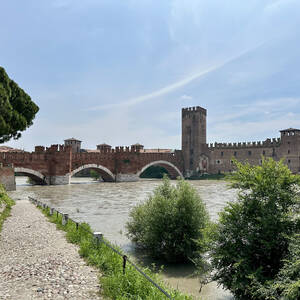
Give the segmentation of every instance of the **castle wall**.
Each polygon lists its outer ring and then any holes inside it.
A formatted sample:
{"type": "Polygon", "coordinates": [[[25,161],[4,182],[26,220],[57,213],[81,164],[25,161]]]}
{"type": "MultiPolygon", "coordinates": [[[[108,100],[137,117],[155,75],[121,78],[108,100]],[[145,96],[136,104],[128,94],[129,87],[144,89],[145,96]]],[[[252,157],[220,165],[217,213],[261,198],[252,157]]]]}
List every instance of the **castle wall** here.
{"type": "Polygon", "coordinates": [[[299,173],[300,169],[300,132],[299,134],[287,136],[280,139],[268,139],[263,142],[239,143],[230,144],[221,143],[211,144],[209,148],[209,158],[210,156],[209,172],[214,174],[231,172],[235,169],[232,160],[234,158],[242,162],[249,162],[250,164],[257,165],[261,164],[262,157],[270,157],[276,160],[283,159],[285,164],[288,166],[293,173],[299,173]]]}
{"type": "Polygon", "coordinates": [[[182,149],[184,164],[184,173],[187,177],[195,175],[200,175],[204,173],[214,174],[232,172],[234,169],[233,158],[245,163],[246,161],[254,165],[260,165],[263,157],[271,157],[275,160],[283,159],[293,173],[300,173],[300,130],[291,128],[281,131],[281,138],[268,139],[262,142],[224,143],[204,144],[206,141],[206,110],[200,107],[195,107],[191,108],[186,108],[182,110],[182,149]]]}

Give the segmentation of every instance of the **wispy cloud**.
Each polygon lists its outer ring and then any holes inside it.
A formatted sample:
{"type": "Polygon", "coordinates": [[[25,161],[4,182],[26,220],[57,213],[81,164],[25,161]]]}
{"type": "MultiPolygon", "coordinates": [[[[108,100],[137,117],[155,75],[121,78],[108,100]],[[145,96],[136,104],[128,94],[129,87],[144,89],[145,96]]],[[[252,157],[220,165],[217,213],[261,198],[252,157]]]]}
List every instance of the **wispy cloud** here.
{"type": "Polygon", "coordinates": [[[86,109],[88,111],[94,111],[110,109],[124,107],[128,107],[137,105],[151,99],[159,97],[174,91],[190,83],[195,80],[205,76],[212,72],[217,70],[247,54],[263,46],[265,42],[260,43],[254,47],[242,51],[238,54],[225,60],[222,62],[211,67],[207,69],[196,73],[185,78],[181,80],[166,86],[162,88],[147,94],[137,97],[126,100],[120,103],[110,104],[91,107],[86,109]]]}
{"type": "Polygon", "coordinates": [[[209,132],[208,139],[209,143],[216,141],[221,142],[240,142],[255,141],[264,140],[270,138],[279,137],[279,130],[290,127],[300,128],[300,121],[299,119],[300,115],[298,114],[285,113],[279,118],[271,118],[263,119],[253,122],[252,121],[246,122],[239,120],[227,122],[221,122],[218,124],[214,124],[212,128],[209,128],[209,132]]]}
{"type": "Polygon", "coordinates": [[[213,124],[217,124],[225,122],[234,122],[242,119],[247,116],[253,117],[254,116],[270,114],[286,112],[288,110],[293,110],[300,105],[300,98],[289,98],[283,97],[285,98],[280,98],[265,100],[259,100],[253,103],[249,104],[242,104],[234,105],[233,113],[228,113],[224,114],[224,112],[216,115],[209,120],[213,124]],[[237,110],[234,108],[239,108],[237,110]]]}
{"type": "Polygon", "coordinates": [[[193,97],[185,94],[180,97],[182,100],[192,100],[193,98],[193,97]]]}

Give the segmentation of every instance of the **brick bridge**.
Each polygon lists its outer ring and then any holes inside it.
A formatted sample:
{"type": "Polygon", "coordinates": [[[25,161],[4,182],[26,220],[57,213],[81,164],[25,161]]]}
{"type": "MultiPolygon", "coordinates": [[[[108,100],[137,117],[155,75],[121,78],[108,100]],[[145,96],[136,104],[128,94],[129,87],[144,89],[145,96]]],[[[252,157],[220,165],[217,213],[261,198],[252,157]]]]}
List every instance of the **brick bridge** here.
{"type": "Polygon", "coordinates": [[[175,178],[179,176],[183,177],[183,166],[182,151],[177,151],[170,153],[143,153],[138,149],[126,147],[117,147],[113,149],[90,153],[86,152],[73,152],[71,146],[57,145],[53,145],[47,148],[40,146],[36,146],[34,152],[12,152],[0,153],[0,164],[4,165],[13,164],[15,172],[23,174],[31,178],[37,183],[53,185],[62,184],[69,184],[71,177],[83,169],[94,169],[101,175],[104,181],[115,181],[119,182],[124,181],[138,181],[141,173],[149,167],[155,165],[162,166],[168,171],[171,178],[175,178]]]}

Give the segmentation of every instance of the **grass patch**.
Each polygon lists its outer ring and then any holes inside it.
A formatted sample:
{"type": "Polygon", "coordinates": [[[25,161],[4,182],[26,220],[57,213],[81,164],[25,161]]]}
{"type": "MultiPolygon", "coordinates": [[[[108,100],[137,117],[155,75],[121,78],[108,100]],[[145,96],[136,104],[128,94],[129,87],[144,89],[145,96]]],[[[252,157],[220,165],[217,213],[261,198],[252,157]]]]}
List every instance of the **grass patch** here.
{"type": "MultiPolygon", "coordinates": [[[[70,220],[68,222],[64,227],[61,223],[63,217],[59,214],[57,217],[56,211],[51,217],[49,208],[41,210],[48,217],[50,221],[56,224],[58,228],[65,231],[67,240],[72,243],[79,245],[79,255],[84,258],[88,264],[94,266],[100,270],[101,274],[99,278],[102,290],[102,295],[115,300],[126,300],[130,299],[139,300],[153,300],[166,299],[168,298],[143,276],[135,270],[133,266],[127,263],[125,274],[123,274],[123,258],[111,250],[108,246],[103,243],[97,243],[90,233],[91,229],[89,225],[85,223],[81,224],[76,230],[76,223],[70,220]]],[[[161,280],[159,275],[151,271],[150,269],[139,266],[149,277],[170,294],[173,300],[192,300],[192,297],[183,294],[176,290],[170,288],[161,280]]],[[[116,248],[122,253],[121,249],[114,245],[114,248],[116,248]]]]}
{"type": "Polygon", "coordinates": [[[10,214],[11,208],[15,203],[7,194],[5,188],[0,184],[0,223],[0,233],[2,229],[2,226],[5,220],[10,214]],[[3,212],[2,210],[3,208],[3,212]]]}

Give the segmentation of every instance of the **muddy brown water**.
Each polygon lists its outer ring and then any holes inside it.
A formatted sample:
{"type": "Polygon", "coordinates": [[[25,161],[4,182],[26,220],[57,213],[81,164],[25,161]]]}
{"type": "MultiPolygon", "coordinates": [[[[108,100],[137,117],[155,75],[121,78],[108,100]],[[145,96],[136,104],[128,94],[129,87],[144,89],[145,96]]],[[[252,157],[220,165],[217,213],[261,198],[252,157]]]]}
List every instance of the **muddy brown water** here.
{"type": "MultiPolygon", "coordinates": [[[[161,182],[160,180],[142,180],[138,182],[114,183],[94,182],[89,178],[72,178],[72,183],[69,185],[55,186],[31,186],[26,183],[27,177],[16,177],[17,186],[17,190],[9,194],[15,199],[26,199],[30,196],[38,199],[52,207],[56,208],[61,212],[68,213],[69,217],[80,222],[86,222],[90,224],[93,230],[102,232],[107,239],[120,246],[127,253],[132,257],[144,262],[146,264],[150,264],[150,260],[143,257],[130,241],[126,237],[125,225],[128,219],[129,210],[137,204],[144,201],[161,182]]],[[[193,276],[194,269],[192,265],[183,264],[181,265],[165,265],[163,275],[164,279],[172,286],[180,290],[192,294],[196,299],[209,300],[226,300],[233,299],[229,292],[222,289],[214,282],[204,286],[199,294],[200,283],[197,277],[193,276]]],[[[223,181],[206,180],[196,181],[189,181],[197,190],[204,201],[213,220],[217,219],[219,211],[225,206],[227,202],[236,198],[236,192],[228,188],[227,183],[223,181]]],[[[160,262],[155,262],[158,266],[160,262]]]]}

